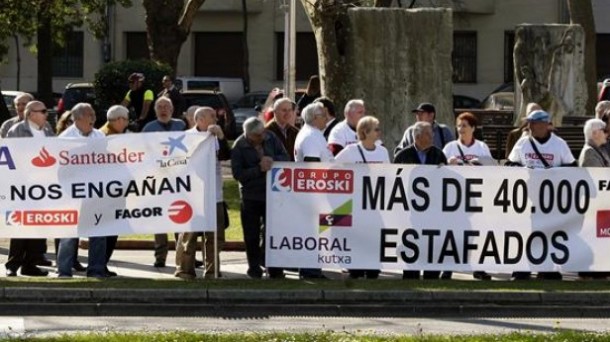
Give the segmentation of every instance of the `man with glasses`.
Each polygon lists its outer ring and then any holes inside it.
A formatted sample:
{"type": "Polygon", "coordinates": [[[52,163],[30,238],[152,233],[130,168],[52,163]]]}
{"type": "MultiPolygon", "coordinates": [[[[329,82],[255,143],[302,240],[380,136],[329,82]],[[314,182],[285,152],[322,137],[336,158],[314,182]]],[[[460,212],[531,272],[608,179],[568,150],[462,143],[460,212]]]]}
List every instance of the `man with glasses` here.
{"type": "Polygon", "coordinates": [[[27,104],[34,99],[32,95],[28,93],[25,93],[18,96],[14,99],[14,106],[16,110],[17,115],[10,119],[5,121],[0,128],[0,137],[5,138],[8,132],[12,126],[19,122],[23,120],[24,116],[24,112],[27,104]]]}
{"type": "Polygon", "coordinates": [[[173,82],[173,78],[169,75],[165,75],[162,80],[162,84],[164,89],[158,93],[157,98],[164,96],[170,98],[174,107],[173,113],[172,117],[177,119],[181,118],[183,113],[185,110],[185,101],[180,92],[175,86],[173,82]]]}
{"type": "MultiPolygon", "coordinates": [[[[6,275],[12,277],[17,275],[17,270],[21,267],[21,274],[28,276],[47,276],[48,272],[39,268],[36,266],[46,246],[46,239],[11,239],[10,243],[8,260],[6,264],[6,275]]],[[[47,122],[48,113],[44,103],[37,101],[31,101],[24,107],[24,120],[14,125],[7,133],[6,138],[41,138],[54,136],[54,133],[47,122]]]]}
{"type": "Polygon", "coordinates": [[[145,79],[144,75],[140,73],[132,73],[128,78],[130,90],[127,93],[121,104],[122,105],[127,108],[133,108],[136,115],[136,120],[140,129],[147,123],[154,120],[155,116],[152,104],[154,101],[154,94],[151,90],[144,88],[143,83],[145,79]]]}

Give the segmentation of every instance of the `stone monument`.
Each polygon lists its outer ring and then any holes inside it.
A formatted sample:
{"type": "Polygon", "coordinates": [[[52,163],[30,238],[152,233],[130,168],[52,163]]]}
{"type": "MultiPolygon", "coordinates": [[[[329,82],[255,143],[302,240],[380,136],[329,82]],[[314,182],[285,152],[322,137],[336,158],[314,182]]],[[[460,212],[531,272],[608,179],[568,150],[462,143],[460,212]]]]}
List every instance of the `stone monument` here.
{"type": "Polygon", "coordinates": [[[552,121],[555,126],[560,126],[563,116],[586,116],[587,91],[584,66],[584,31],[580,25],[562,25],[558,24],[542,25],[533,25],[525,24],[517,26],[515,33],[514,59],[515,87],[515,126],[519,125],[522,118],[526,117],[525,109],[528,103],[534,102],[539,104],[552,115],[552,121]]]}

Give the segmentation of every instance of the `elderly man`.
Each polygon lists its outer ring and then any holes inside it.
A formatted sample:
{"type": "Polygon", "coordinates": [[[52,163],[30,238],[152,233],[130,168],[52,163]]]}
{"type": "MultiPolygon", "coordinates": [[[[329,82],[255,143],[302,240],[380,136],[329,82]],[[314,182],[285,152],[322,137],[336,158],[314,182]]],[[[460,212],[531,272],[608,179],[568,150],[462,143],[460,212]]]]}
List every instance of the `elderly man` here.
{"type": "Polygon", "coordinates": [[[111,135],[124,133],[129,124],[129,110],[125,107],[121,105],[114,105],[109,108],[107,112],[107,122],[99,129],[103,134],[107,136],[111,135]]]}
{"type": "MultiPolygon", "coordinates": [[[[266,174],[271,168],[274,161],[288,161],[289,157],[281,143],[275,135],[264,129],[264,123],[258,118],[248,118],[243,125],[244,133],[235,141],[231,155],[231,165],[233,177],[240,183],[241,207],[241,218],[248,265],[247,275],[252,278],[262,278],[263,272],[262,266],[264,261],[264,243],[261,245],[261,233],[264,238],[266,211],[266,174]]],[[[267,272],[270,278],[284,278],[283,270],[274,268],[268,268],[267,272]]]]}
{"type": "MultiPolygon", "coordinates": [[[[204,259],[205,265],[204,278],[214,278],[216,273],[220,277],[219,267],[220,263],[219,252],[222,248],[225,241],[224,229],[226,228],[225,211],[225,207],[223,196],[222,174],[220,161],[230,159],[231,155],[230,148],[221,127],[217,125],[217,115],[215,110],[210,107],[199,107],[196,111],[194,115],[196,126],[186,132],[208,134],[213,135],[216,141],[217,151],[217,156],[215,165],[216,171],[216,209],[217,219],[216,234],[213,232],[204,232],[204,259]],[[216,235],[218,240],[217,246],[214,246],[214,241],[216,235]]],[[[175,276],[185,279],[193,279],[196,275],[195,271],[196,263],[195,256],[197,248],[197,236],[200,234],[196,232],[184,232],[179,235],[177,242],[176,255],[176,266],[175,276]]]]}
{"type": "Polygon", "coordinates": [[[7,134],[11,127],[17,123],[22,121],[24,117],[24,112],[27,104],[34,99],[32,95],[28,93],[24,93],[14,98],[14,106],[16,110],[17,115],[10,119],[5,121],[0,128],[0,137],[5,138],[7,134]]]}
{"type": "MultiPolygon", "coordinates": [[[[155,103],[154,107],[157,119],[148,123],[142,130],[143,133],[150,132],[185,131],[185,123],[181,120],[172,118],[173,108],[171,100],[167,97],[160,97],[155,103]]],[[[168,253],[168,238],[167,234],[155,234],[155,261],[153,266],[159,268],[165,267],[168,253]]],[[[175,234],[175,238],[177,239],[177,234],[175,234]]]]}
{"type": "Polygon", "coordinates": [[[331,131],[328,138],[328,147],[335,156],[344,148],[348,145],[353,144],[358,142],[356,130],[357,125],[360,119],[364,116],[366,111],[364,101],[359,99],[353,99],[347,103],[344,109],[344,113],[345,119],[337,124],[331,131]]]}
{"type": "Polygon", "coordinates": [[[295,141],[294,156],[295,162],[331,162],[334,158],[327,145],[323,134],[328,118],[325,111],[323,103],[319,102],[315,102],[306,106],[302,111],[301,116],[304,121],[304,126],[299,132],[295,141]]]}
{"type": "MultiPolygon", "coordinates": [[[[74,123],[58,136],[64,138],[104,138],[104,134],[98,130],[94,128],[96,117],[95,111],[89,103],[78,103],[71,110],[74,123]]],[[[89,237],[89,243],[88,256],[87,277],[105,278],[109,276],[106,266],[106,237],[89,237]]],[[[58,256],[58,271],[59,277],[72,277],[72,270],[75,260],[75,251],[78,246],[78,238],[65,238],[60,240],[58,256]]]]}
{"type": "Polygon", "coordinates": [[[273,108],[274,118],[264,127],[269,131],[273,132],[280,141],[289,155],[290,160],[294,162],[293,150],[294,152],[295,140],[299,130],[291,124],[291,122],[295,115],[295,104],[289,98],[280,98],[274,102],[273,108]]]}
{"type": "MultiPolygon", "coordinates": [[[[435,107],[429,103],[422,103],[417,107],[411,111],[416,115],[416,122],[427,122],[431,124],[434,135],[433,139],[433,143],[437,148],[442,149],[449,142],[455,140],[453,132],[446,125],[438,123],[435,119],[436,115],[435,107]]],[[[396,148],[394,152],[395,155],[401,150],[414,143],[414,133],[413,135],[414,124],[406,129],[402,139],[396,148]]]]}
{"type": "MultiPolygon", "coordinates": [[[[606,125],[606,133],[607,131],[610,135],[610,101],[601,101],[596,105],[595,112],[595,117],[602,120],[606,125]]],[[[606,143],[603,145],[603,149],[610,154],[610,143],[606,143]]]]}
{"type": "Polygon", "coordinates": [[[335,107],[333,102],[329,98],[325,97],[320,97],[313,101],[316,103],[322,103],[325,113],[327,117],[327,122],[325,127],[323,130],[323,135],[326,140],[328,140],[331,131],[339,122],[336,117],[335,107]]]}
{"type": "Polygon", "coordinates": [[[145,78],[143,74],[139,73],[132,73],[128,78],[129,86],[129,90],[126,95],[121,104],[122,105],[127,108],[133,107],[137,117],[136,120],[140,128],[141,128],[147,123],[154,120],[155,116],[152,108],[152,104],[154,100],[154,95],[153,91],[145,88],[143,84],[145,78]]]}
{"type": "Polygon", "coordinates": [[[187,128],[190,129],[194,128],[196,124],[195,119],[195,113],[199,107],[200,106],[193,105],[188,108],[184,114],[184,119],[186,123],[187,128]]]}
{"type": "MultiPolygon", "coordinates": [[[[11,239],[10,242],[8,260],[5,265],[6,269],[6,275],[10,277],[17,275],[17,270],[21,267],[21,274],[29,276],[44,276],[49,275],[47,271],[41,269],[36,266],[45,247],[46,243],[46,239],[11,239]]],[[[48,113],[44,103],[37,101],[31,101],[26,105],[21,107],[25,119],[13,125],[6,135],[6,138],[41,138],[55,136],[47,122],[48,113]]]]}
{"type": "MultiPolygon", "coordinates": [[[[415,164],[436,165],[447,164],[447,160],[441,149],[435,146],[433,142],[434,133],[431,123],[424,121],[418,121],[412,127],[412,134],[414,138],[413,144],[401,150],[394,158],[394,163],[399,164],[415,164]]],[[[403,271],[403,279],[419,279],[419,271],[403,271]]],[[[424,279],[439,279],[440,272],[436,271],[424,271],[423,276],[424,279]]]]}

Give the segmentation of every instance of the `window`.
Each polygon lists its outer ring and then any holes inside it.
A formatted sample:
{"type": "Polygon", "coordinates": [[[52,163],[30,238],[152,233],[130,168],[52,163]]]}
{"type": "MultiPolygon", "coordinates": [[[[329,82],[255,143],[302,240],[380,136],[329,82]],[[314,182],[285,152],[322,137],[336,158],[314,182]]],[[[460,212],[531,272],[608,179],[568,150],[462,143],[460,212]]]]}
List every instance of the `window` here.
{"type": "Polygon", "coordinates": [[[53,48],[53,77],[70,77],[79,78],[83,76],[83,32],[71,32],[66,35],[66,40],[64,46],[55,45],[53,48]]]}
{"type": "MultiPolygon", "coordinates": [[[[296,32],[295,63],[295,76],[296,80],[309,80],[310,76],[319,74],[318,67],[317,47],[314,34],[311,32],[296,32]]],[[[284,32],[276,32],[276,44],[277,48],[276,53],[276,80],[284,80],[284,32]]]]}
{"type": "Polygon", "coordinates": [[[128,60],[140,60],[144,59],[146,60],[150,58],[146,32],[125,32],[126,53],[125,58],[128,60]]]}
{"type": "Polygon", "coordinates": [[[453,36],[454,40],[452,57],[453,71],[453,83],[476,83],[477,79],[477,36],[476,32],[461,32],[454,32],[453,36]]]}
{"type": "Polygon", "coordinates": [[[243,78],[243,64],[244,54],[242,38],[243,34],[239,32],[200,32],[195,34],[195,59],[194,72],[195,76],[230,77],[243,78]]]}
{"type": "Polygon", "coordinates": [[[504,38],[504,83],[514,82],[514,62],[513,55],[515,40],[515,35],[514,31],[505,31],[504,38]]]}
{"type": "Polygon", "coordinates": [[[597,74],[599,79],[610,78],[610,58],[607,57],[610,56],[610,34],[596,34],[596,45],[597,67],[597,74]]]}

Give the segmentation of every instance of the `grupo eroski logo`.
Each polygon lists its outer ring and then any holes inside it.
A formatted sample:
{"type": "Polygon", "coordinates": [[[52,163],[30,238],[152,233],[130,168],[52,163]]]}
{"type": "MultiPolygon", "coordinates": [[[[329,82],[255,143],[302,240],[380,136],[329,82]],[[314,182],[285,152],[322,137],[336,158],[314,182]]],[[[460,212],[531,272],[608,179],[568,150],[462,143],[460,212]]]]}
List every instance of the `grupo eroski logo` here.
{"type": "Polygon", "coordinates": [[[352,226],[352,200],[350,199],[335,209],[330,213],[323,213],[319,214],[319,233],[322,233],[330,228],[335,227],[342,227],[346,228],[352,226]]]}
{"type": "Polygon", "coordinates": [[[48,167],[52,166],[57,162],[56,158],[51,155],[44,146],[43,146],[38,155],[31,160],[32,165],[33,165],[37,167],[48,167]]]}
{"type": "Polygon", "coordinates": [[[188,153],[188,148],[184,145],[183,141],[186,135],[184,134],[176,138],[172,137],[168,137],[168,140],[160,143],[164,146],[164,148],[162,154],[165,157],[173,156],[172,155],[176,149],[188,153]]]}
{"type": "Polygon", "coordinates": [[[596,236],[599,238],[610,238],[610,210],[598,210],[596,216],[596,236]]]}
{"type": "Polygon", "coordinates": [[[168,212],[169,219],[178,224],[183,224],[187,222],[192,218],[193,214],[193,210],[189,203],[183,200],[174,201],[169,207],[168,212]]]}
{"type": "Polygon", "coordinates": [[[288,168],[273,168],[272,170],[271,177],[272,191],[283,192],[291,192],[292,176],[292,170],[288,168]]]}
{"type": "Polygon", "coordinates": [[[78,222],[78,211],[74,210],[16,210],[12,211],[6,211],[5,216],[5,221],[7,226],[67,226],[76,225],[78,222]]]}

